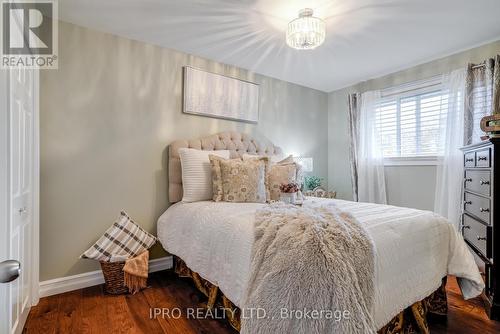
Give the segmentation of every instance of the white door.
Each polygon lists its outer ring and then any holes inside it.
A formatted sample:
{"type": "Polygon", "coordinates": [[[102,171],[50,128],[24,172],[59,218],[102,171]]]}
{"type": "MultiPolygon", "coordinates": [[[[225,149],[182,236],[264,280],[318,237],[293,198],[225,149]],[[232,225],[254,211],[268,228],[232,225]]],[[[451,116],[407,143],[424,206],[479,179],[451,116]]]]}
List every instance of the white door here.
{"type": "Polygon", "coordinates": [[[0,277],[10,279],[18,261],[21,269],[18,278],[12,281],[0,283],[2,311],[0,317],[0,333],[21,333],[31,306],[38,293],[34,282],[38,281],[38,260],[33,257],[39,253],[36,248],[38,244],[38,232],[35,228],[38,221],[37,192],[36,183],[39,178],[34,176],[37,169],[37,129],[36,114],[38,100],[37,87],[38,74],[34,70],[21,68],[20,69],[2,70],[2,89],[6,99],[2,99],[2,147],[0,151],[2,155],[2,208],[4,212],[2,214],[0,242],[3,246],[0,251],[0,277]]]}

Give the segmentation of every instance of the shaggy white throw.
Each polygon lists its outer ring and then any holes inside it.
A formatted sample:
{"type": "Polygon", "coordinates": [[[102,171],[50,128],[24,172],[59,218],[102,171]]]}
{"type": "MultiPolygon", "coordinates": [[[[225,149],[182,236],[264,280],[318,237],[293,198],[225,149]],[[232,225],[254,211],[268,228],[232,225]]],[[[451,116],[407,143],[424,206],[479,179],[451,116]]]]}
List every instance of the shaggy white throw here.
{"type": "Polygon", "coordinates": [[[329,333],[376,333],[373,317],[374,293],[374,247],[371,239],[363,227],[349,214],[338,209],[333,203],[320,206],[312,206],[305,203],[303,207],[274,203],[257,211],[255,222],[255,239],[252,253],[251,272],[242,311],[242,334],[329,333]]]}

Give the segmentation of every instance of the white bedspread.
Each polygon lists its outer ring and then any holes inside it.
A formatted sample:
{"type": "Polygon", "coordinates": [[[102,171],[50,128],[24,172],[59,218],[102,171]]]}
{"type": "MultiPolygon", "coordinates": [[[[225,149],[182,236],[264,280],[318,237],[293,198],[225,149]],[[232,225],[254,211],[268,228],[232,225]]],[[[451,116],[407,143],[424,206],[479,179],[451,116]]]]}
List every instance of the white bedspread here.
{"type": "MultiPolygon", "coordinates": [[[[391,206],[337,200],[333,200],[339,208],[350,213],[366,227],[374,242],[376,254],[375,263],[375,323],[378,329],[382,327],[401,311],[412,304],[428,296],[441,285],[441,279],[448,274],[463,278],[459,280],[463,294],[466,299],[479,295],[484,287],[480,274],[471,254],[462,238],[444,218],[431,212],[391,206]]],[[[240,306],[248,277],[253,239],[254,217],[255,211],[264,204],[250,203],[205,202],[179,203],[171,206],[158,220],[158,236],[164,248],[169,252],[182,258],[190,268],[215,285],[236,305],[240,306]]],[[[309,199],[319,204],[332,199],[309,199]]]]}

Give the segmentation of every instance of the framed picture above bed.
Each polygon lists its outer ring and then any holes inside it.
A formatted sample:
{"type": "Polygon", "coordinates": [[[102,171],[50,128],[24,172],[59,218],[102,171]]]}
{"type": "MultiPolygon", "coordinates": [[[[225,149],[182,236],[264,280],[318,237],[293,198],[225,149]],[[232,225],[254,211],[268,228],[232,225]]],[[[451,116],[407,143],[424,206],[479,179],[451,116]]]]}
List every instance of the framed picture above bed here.
{"type": "Polygon", "coordinates": [[[259,85],[255,83],[234,78],[197,69],[186,65],[183,69],[184,73],[183,112],[188,114],[192,114],[218,118],[234,120],[252,123],[257,123],[259,116],[259,85]]]}

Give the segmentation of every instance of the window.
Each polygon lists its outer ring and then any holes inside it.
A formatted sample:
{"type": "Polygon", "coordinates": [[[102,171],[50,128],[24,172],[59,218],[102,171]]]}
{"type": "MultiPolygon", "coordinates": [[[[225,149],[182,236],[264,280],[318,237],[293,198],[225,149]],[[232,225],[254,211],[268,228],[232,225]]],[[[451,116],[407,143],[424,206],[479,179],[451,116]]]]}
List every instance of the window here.
{"type": "Polygon", "coordinates": [[[415,160],[442,155],[443,149],[440,143],[440,123],[446,115],[448,104],[448,95],[440,89],[436,89],[436,83],[433,90],[412,89],[406,90],[404,94],[392,94],[383,98],[376,108],[376,126],[379,136],[384,158],[411,158],[415,160]]]}

